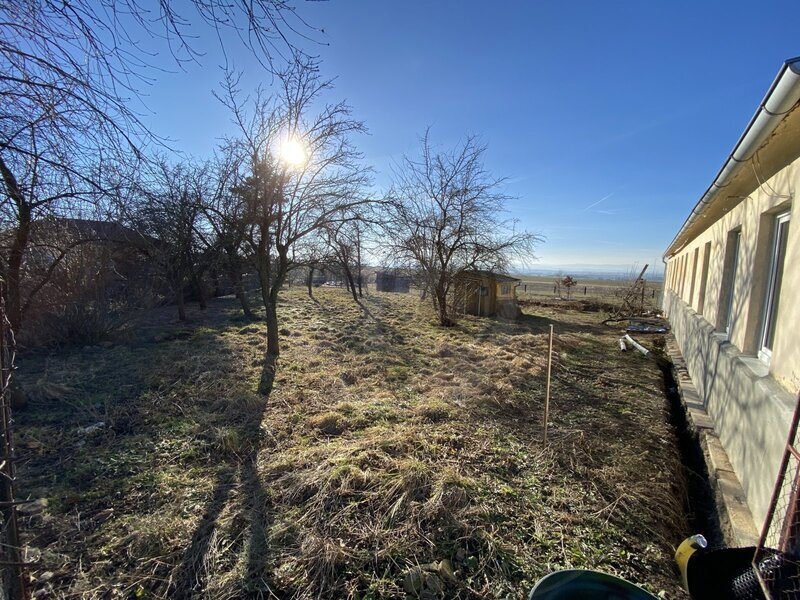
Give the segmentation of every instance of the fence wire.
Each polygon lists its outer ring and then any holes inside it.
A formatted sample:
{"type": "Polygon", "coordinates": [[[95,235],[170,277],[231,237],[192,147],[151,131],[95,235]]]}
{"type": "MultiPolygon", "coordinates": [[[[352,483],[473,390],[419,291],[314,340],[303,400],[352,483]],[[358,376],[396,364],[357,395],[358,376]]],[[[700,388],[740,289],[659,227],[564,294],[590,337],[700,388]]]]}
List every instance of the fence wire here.
{"type": "Polygon", "coordinates": [[[10,384],[14,365],[15,347],[13,333],[6,316],[2,281],[0,281],[0,522],[0,600],[24,600],[28,597],[27,580],[23,552],[20,544],[16,509],[15,486],[14,452],[12,436],[12,423],[10,400],[10,384]]]}
{"type": "Polygon", "coordinates": [[[771,599],[779,599],[800,598],[800,450],[798,436],[798,422],[800,422],[800,393],[797,403],[787,442],[767,516],[753,562],[754,570],[765,596],[771,599]]]}

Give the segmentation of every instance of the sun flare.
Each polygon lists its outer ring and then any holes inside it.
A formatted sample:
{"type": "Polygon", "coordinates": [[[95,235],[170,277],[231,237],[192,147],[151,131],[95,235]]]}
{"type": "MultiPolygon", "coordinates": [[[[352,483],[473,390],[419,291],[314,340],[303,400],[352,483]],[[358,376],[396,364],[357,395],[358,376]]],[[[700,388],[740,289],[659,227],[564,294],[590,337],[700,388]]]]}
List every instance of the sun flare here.
{"type": "Polygon", "coordinates": [[[307,155],[306,148],[303,142],[293,137],[288,137],[280,142],[276,149],[276,155],[278,159],[289,167],[296,168],[305,164],[307,160],[307,155]]]}

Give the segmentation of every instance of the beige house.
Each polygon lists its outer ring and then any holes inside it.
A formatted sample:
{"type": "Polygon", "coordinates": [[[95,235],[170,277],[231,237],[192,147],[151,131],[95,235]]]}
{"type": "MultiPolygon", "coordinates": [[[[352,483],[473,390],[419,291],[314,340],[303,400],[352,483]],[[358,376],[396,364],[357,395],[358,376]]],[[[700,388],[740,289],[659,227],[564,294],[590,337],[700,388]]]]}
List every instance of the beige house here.
{"type": "Polygon", "coordinates": [[[735,472],[756,526],[760,531],[768,508],[800,384],[800,199],[800,57],[786,62],[729,157],[665,252],[666,271],[664,306],[692,383],[735,472]]]}
{"type": "Polygon", "coordinates": [[[520,280],[514,277],[482,270],[472,270],[459,273],[455,278],[453,292],[453,303],[459,313],[481,316],[492,316],[497,315],[504,318],[516,319],[521,312],[517,303],[516,290],[520,280]]]}

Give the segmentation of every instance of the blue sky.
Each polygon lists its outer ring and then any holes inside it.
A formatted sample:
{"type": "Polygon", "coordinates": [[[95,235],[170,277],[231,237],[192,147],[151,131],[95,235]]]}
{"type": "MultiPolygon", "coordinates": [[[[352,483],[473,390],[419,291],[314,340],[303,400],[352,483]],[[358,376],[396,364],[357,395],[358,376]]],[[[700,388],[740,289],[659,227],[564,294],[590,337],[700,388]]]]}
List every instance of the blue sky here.
{"type": "MultiPolygon", "coordinates": [[[[546,237],[538,252],[542,265],[659,263],[662,252],[726,158],[785,59],[800,54],[795,2],[586,2],[330,0],[326,2],[295,2],[304,18],[325,31],[303,47],[322,58],[323,75],[337,78],[332,100],[346,99],[371,132],[357,141],[368,163],[376,167],[376,188],[387,187],[392,161],[417,149],[419,136],[430,124],[434,141],[444,147],[455,144],[467,134],[477,134],[488,144],[487,165],[495,174],[508,177],[507,191],[518,198],[509,204],[509,216],[546,237]]],[[[202,63],[159,75],[148,93],[146,121],[186,152],[200,157],[209,153],[220,136],[233,131],[226,113],[211,95],[221,76],[221,56],[213,39],[201,37],[202,63]]],[[[271,80],[248,54],[235,47],[229,56],[251,85],[271,80]]]]}

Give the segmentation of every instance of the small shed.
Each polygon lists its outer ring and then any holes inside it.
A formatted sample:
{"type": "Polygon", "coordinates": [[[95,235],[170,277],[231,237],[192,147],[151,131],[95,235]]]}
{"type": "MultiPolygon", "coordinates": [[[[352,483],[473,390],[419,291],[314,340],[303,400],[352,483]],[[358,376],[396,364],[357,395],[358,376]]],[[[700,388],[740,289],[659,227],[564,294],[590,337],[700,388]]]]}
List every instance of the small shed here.
{"type": "Polygon", "coordinates": [[[409,275],[393,271],[376,271],[376,291],[383,292],[408,293],[410,289],[411,277],[409,275]]]}
{"type": "Polygon", "coordinates": [[[507,275],[481,270],[473,270],[460,273],[455,277],[454,286],[454,305],[461,313],[479,316],[499,316],[503,318],[514,319],[520,315],[521,311],[517,303],[516,292],[520,279],[507,275]]]}

